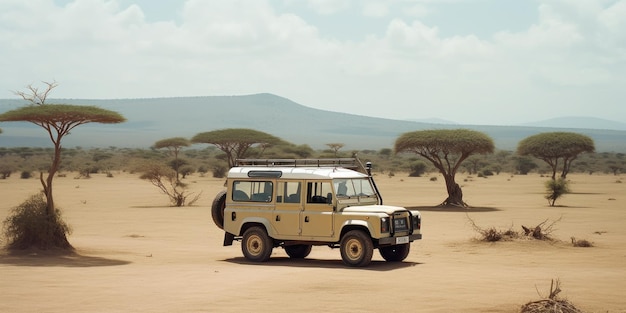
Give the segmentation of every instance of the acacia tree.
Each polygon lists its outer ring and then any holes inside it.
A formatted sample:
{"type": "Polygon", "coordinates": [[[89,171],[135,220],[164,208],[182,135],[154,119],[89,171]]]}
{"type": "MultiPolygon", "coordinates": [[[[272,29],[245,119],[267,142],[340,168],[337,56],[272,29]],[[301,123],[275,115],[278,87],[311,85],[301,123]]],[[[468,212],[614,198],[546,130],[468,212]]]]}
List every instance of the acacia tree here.
{"type": "Polygon", "coordinates": [[[176,180],[179,181],[179,170],[178,155],[180,151],[181,151],[183,147],[187,147],[191,145],[190,141],[188,139],[181,137],[172,137],[174,138],[169,138],[157,141],[154,145],[154,148],[159,149],[163,148],[167,148],[170,154],[174,155],[174,168],[176,175],[176,180]]]}
{"type": "Polygon", "coordinates": [[[344,145],[343,143],[328,143],[326,144],[334,153],[335,157],[339,156],[338,155],[338,151],[345,146],[344,145]]]}
{"type": "MultiPolygon", "coordinates": [[[[53,197],[53,179],[61,164],[61,140],[77,126],[94,122],[107,124],[124,122],[126,120],[123,116],[116,112],[92,106],[60,104],[46,104],[47,97],[51,90],[59,85],[55,82],[44,82],[47,86],[43,92],[29,84],[27,92],[14,92],[28,101],[30,105],[0,114],[0,122],[14,121],[19,122],[29,122],[41,127],[46,131],[54,146],[52,161],[47,172],[47,177],[44,178],[44,173],[40,171],[40,180],[46,200],[45,213],[49,220],[56,219],[55,208],[53,197]]],[[[70,247],[64,232],[60,234],[52,232],[56,239],[52,244],[58,247],[70,247]]]]}
{"type": "Polygon", "coordinates": [[[494,149],[494,144],[492,139],[483,133],[465,129],[457,129],[453,130],[445,129],[439,130],[428,130],[408,132],[403,134],[395,140],[395,153],[408,152],[415,153],[425,158],[433,164],[443,176],[445,180],[448,195],[447,199],[440,204],[440,206],[454,205],[455,206],[468,206],[463,200],[461,187],[455,181],[455,176],[462,162],[472,155],[493,153],[494,149]]]}
{"type": "Polygon", "coordinates": [[[547,132],[534,135],[526,138],[519,142],[517,149],[518,154],[524,156],[532,156],[542,160],[549,164],[552,169],[552,180],[556,180],[556,173],[559,167],[562,166],[560,178],[565,179],[570,169],[572,162],[582,153],[595,151],[594,141],[589,137],[581,134],[569,132],[547,132]]]}
{"type": "Polygon", "coordinates": [[[191,140],[192,143],[203,143],[212,144],[216,146],[225,153],[228,161],[229,167],[233,167],[235,164],[237,159],[242,158],[246,155],[248,149],[254,145],[264,145],[264,146],[276,144],[281,142],[281,139],[272,135],[263,132],[250,129],[230,128],[232,129],[224,129],[200,133],[196,134],[191,140]]]}

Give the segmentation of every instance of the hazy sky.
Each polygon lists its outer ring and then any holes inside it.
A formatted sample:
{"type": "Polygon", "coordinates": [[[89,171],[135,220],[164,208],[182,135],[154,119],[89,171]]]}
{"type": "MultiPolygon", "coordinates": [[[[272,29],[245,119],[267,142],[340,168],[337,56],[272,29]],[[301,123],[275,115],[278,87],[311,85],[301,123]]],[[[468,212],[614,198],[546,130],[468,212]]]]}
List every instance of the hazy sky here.
{"type": "Polygon", "coordinates": [[[523,123],[564,116],[589,116],[626,122],[626,0],[250,0],[0,0],[0,99],[16,98],[12,91],[23,90],[26,85],[55,80],[60,83],[51,96],[57,98],[101,99],[231,95],[272,93],[313,108],[363,115],[402,119],[440,118],[460,123],[502,125],[523,123]]]}

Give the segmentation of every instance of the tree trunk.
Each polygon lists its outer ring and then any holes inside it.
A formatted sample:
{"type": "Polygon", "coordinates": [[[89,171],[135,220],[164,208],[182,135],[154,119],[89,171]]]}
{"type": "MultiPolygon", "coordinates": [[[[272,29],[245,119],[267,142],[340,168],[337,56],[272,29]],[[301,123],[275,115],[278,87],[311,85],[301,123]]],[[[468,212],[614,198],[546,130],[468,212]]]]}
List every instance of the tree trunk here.
{"type": "Polygon", "coordinates": [[[455,182],[454,175],[444,174],[444,177],[448,194],[448,198],[439,205],[442,206],[452,206],[467,207],[467,204],[463,200],[463,195],[461,187],[455,182]]]}
{"type": "Polygon", "coordinates": [[[44,181],[43,176],[43,172],[40,173],[40,180],[43,187],[46,200],[46,215],[50,223],[46,224],[51,228],[47,233],[51,234],[50,243],[51,247],[44,246],[40,247],[45,249],[50,248],[60,248],[70,250],[74,250],[68,240],[64,229],[59,225],[60,221],[58,221],[53,197],[53,189],[52,187],[53,179],[60,166],[61,156],[61,145],[55,142],[54,155],[52,163],[48,171],[48,176],[44,181]]]}

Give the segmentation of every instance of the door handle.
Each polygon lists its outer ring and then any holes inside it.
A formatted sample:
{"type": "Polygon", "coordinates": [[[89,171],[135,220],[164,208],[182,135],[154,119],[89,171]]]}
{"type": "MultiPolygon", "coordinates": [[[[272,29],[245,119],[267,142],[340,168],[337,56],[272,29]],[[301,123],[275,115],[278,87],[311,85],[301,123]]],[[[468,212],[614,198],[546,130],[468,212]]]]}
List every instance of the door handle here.
{"type": "Polygon", "coordinates": [[[304,221],[308,223],[309,221],[309,217],[307,216],[306,215],[304,221]]]}

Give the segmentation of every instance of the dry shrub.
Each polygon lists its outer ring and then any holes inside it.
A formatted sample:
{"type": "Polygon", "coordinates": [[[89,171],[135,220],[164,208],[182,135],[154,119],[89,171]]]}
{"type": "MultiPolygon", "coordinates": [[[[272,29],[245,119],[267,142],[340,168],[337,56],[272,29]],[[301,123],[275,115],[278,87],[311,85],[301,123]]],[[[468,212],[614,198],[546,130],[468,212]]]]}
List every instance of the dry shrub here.
{"type": "Polygon", "coordinates": [[[556,223],[560,221],[562,217],[557,220],[553,221],[548,224],[549,220],[547,219],[541,223],[534,227],[527,227],[523,225],[521,226],[524,232],[524,236],[531,237],[538,240],[553,240],[551,235],[554,230],[556,223]]]}
{"type": "Polygon", "coordinates": [[[560,282],[557,278],[557,280],[552,280],[550,289],[550,293],[548,297],[544,299],[536,301],[530,302],[522,306],[520,313],[582,313],[583,311],[577,308],[571,303],[568,300],[559,298],[557,294],[561,292],[560,286],[560,282]]]}
{"type": "Polygon", "coordinates": [[[482,228],[477,225],[468,215],[467,217],[474,230],[479,233],[481,237],[480,240],[487,242],[494,242],[506,240],[511,240],[519,237],[518,233],[512,230],[512,226],[506,230],[499,230],[494,227],[488,228],[482,228]]]}
{"type": "Polygon", "coordinates": [[[173,206],[181,207],[187,205],[192,205],[199,199],[200,194],[196,195],[189,200],[187,199],[194,194],[187,191],[187,184],[182,183],[177,179],[176,174],[172,169],[158,163],[147,163],[142,166],[141,170],[143,173],[140,178],[148,181],[160,189],[162,193],[168,195],[170,202],[173,206]]]}
{"type": "Polygon", "coordinates": [[[71,250],[72,248],[66,238],[66,234],[71,233],[71,228],[63,221],[60,210],[54,209],[54,215],[50,216],[46,213],[47,204],[43,194],[39,193],[32,196],[16,207],[13,208],[11,214],[4,220],[4,235],[7,240],[6,246],[10,250],[24,250],[33,247],[44,250],[53,249],[60,249],[71,250]]]}
{"type": "Polygon", "coordinates": [[[479,240],[489,242],[506,241],[516,239],[523,237],[527,238],[531,238],[539,240],[553,240],[551,234],[554,230],[555,224],[562,219],[560,218],[550,223],[546,220],[534,227],[527,227],[522,225],[523,232],[517,232],[513,230],[513,226],[505,230],[499,230],[494,227],[486,228],[480,228],[468,215],[467,217],[474,230],[482,236],[479,240]]]}
{"type": "Polygon", "coordinates": [[[571,237],[572,245],[575,247],[593,247],[593,243],[589,241],[584,239],[580,240],[578,240],[574,237],[571,237]]]}

